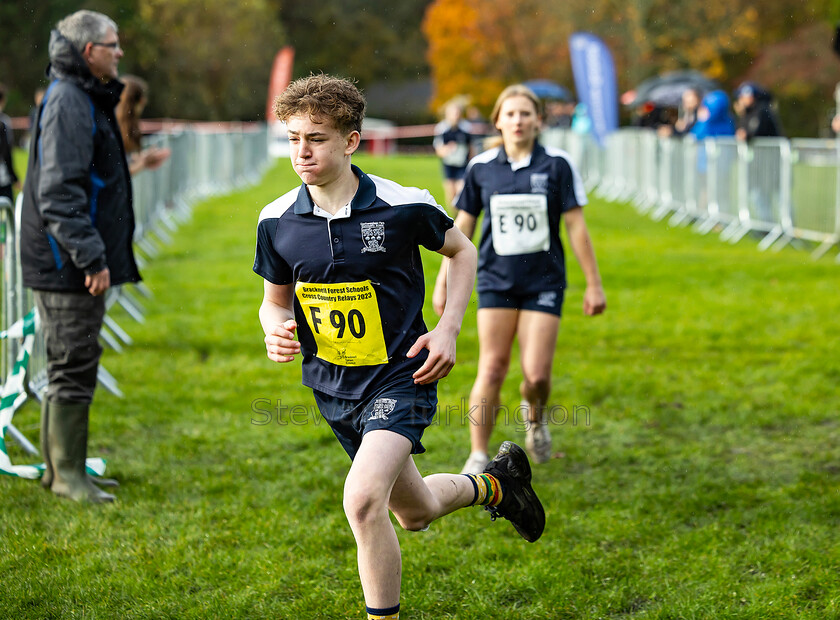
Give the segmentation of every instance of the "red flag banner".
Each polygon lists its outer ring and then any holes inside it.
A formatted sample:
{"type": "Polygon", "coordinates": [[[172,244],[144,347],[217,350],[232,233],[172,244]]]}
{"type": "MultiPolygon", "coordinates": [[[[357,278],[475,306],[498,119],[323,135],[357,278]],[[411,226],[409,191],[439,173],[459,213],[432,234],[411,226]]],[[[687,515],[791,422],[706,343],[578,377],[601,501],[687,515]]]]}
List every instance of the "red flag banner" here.
{"type": "Polygon", "coordinates": [[[291,81],[294,59],[294,48],[290,46],[286,46],[281,49],[275,57],[270,78],[268,92],[266,108],[266,118],[268,123],[272,123],[276,121],[272,110],[275,98],[284,91],[291,81]]]}

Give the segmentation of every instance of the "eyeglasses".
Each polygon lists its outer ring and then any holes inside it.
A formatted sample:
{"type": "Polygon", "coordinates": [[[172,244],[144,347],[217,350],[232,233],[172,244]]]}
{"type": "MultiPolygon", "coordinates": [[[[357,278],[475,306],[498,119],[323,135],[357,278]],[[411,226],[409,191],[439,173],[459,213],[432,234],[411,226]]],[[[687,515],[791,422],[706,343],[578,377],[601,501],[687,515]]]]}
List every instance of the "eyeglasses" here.
{"type": "Polygon", "coordinates": [[[92,45],[96,46],[100,46],[110,48],[115,50],[120,49],[120,45],[118,41],[114,41],[116,42],[105,43],[101,42],[91,42],[92,45]]]}

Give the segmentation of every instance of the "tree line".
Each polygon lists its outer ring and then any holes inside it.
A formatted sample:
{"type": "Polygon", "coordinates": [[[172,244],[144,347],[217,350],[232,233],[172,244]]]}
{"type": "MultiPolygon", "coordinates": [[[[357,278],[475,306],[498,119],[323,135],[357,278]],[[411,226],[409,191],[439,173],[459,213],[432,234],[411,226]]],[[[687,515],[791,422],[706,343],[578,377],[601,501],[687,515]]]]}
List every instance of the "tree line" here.
{"type": "Polygon", "coordinates": [[[142,76],[150,85],[150,99],[145,116],[203,120],[262,120],[265,114],[268,80],[274,56],[283,46],[292,45],[296,50],[294,74],[296,78],[318,70],[356,78],[362,87],[383,79],[428,79],[429,70],[420,26],[428,0],[403,0],[396,2],[377,0],[201,0],[92,0],[84,2],[65,0],[14,0],[0,3],[0,80],[10,89],[7,113],[18,117],[28,114],[35,89],[46,84],[44,73],[48,62],[49,32],[62,17],[82,8],[103,12],[117,21],[121,45],[125,52],[119,71],[142,76]]]}

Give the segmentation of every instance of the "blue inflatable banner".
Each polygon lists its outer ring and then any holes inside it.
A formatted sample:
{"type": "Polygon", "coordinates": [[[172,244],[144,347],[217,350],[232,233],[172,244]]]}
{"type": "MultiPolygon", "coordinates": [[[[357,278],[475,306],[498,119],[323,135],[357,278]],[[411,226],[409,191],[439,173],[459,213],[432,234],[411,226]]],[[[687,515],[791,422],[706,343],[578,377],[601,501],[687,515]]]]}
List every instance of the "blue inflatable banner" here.
{"type": "Polygon", "coordinates": [[[618,99],[615,69],[611,53],[605,43],[598,37],[590,33],[574,33],[569,40],[572,68],[579,101],[585,104],[591,120],[592,132],[598,143],[603,146],[606,135],[618,129],[618,99]]]}

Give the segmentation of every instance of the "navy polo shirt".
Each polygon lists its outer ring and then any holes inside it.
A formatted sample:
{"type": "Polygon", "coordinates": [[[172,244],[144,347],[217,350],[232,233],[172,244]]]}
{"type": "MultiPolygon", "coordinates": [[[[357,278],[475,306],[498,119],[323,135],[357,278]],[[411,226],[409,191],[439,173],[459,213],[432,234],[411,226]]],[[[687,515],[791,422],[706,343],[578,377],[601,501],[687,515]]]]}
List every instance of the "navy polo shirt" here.
{"type": "Polygon", "coordinates": [[[547,290],[566,288],[564,252],[560,236],[561,215],[570,209],[585,205],[587,201],[582,180],[563,150],[543,146],[537,143],[528,161],[511,164],[503,147],[488,150],[472,159],[467,170],[464,186],[456,201],[457,208],[477,217],[484,211],[479,252],[477,290],[528,296],[547,290]]]}
{"type": "Polygon", "coordinates": [[[449,155],[443,159],[443,164],[458,168],[465,168],[469,160],[469,150],[472,139],[471,130],[471,125],[462,119],[457,125],[453,126],[446,121],[442,121],[436,125],[434,133],[433,145],[435,148],[449,143],[454,142],[459,146],[449,155]]]}
{"type": "Polygon", "coordinates": [[[367,174],[352,166],[360,182],[346,217],[325,218],[312,213],[315,206],[304,184],[266,206],[260,214],[254,271],[274,285],[295,285],[294,309],[303,359],[302,370],[304,385],[336,397],[357,400],[390,381],[413,374],[428,357],[425,349],[412,359],[405,356],[418,337],[428,331],[421,315],[426,290],[419,245],[436,252],[443,246],[446,232],[454,223],[426,190],[402,187],[394,182],[367,174]]]}

